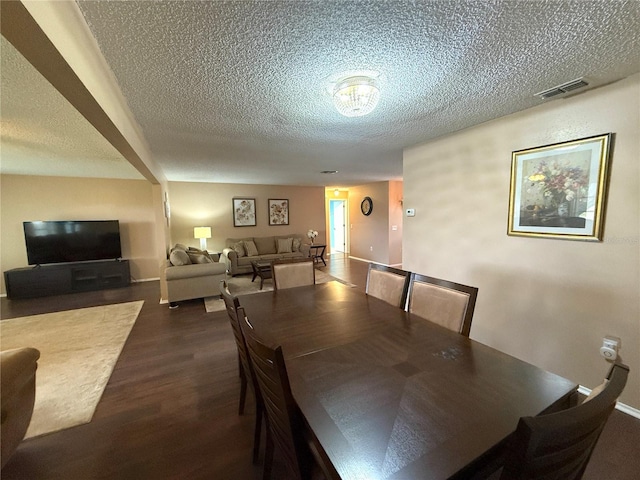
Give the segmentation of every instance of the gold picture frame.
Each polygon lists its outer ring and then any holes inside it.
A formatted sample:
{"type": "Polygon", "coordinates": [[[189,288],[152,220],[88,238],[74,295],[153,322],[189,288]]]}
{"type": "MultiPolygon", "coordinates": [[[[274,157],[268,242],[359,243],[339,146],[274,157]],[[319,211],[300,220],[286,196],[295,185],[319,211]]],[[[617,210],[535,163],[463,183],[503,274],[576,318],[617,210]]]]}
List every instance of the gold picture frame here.
{"type": "Polygon", "coordinates": [[[608,182],[609,162],[612,133],[512,152],[511,176],[508,223],[508,235],[576,240],[602,241],[606,189],[608,182]]]}

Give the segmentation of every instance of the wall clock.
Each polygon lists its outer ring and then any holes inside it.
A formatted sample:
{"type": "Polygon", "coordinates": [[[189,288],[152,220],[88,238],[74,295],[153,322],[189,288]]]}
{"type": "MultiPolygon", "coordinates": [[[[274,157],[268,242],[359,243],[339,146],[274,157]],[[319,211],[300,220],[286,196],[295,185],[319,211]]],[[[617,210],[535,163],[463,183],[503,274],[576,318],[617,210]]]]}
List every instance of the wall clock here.
{"type": "Polygon", "coordinates": [[[373,209],[373,203],[371,198],[369,197],[365,197],[361,203],[361,210],[364,215],[367,216],[371,214],[373,209]]]}

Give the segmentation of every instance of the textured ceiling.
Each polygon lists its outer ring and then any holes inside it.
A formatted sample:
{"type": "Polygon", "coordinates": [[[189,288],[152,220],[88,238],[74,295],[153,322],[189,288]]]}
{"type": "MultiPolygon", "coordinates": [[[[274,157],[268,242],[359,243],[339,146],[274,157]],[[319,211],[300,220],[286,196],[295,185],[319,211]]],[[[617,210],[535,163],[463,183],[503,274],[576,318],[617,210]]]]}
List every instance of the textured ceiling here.
{"type": "Polygon", "coordinates": [[[44,78],[4,37],[0,37],[0,58],[1,140],[1,150],[0,173],[8,174],[70,176],[139,179],[145,178],[103,137],[99,134],[91,124],[44,78]]]}
{"type": "Polygon", "coordinates": [[[532,94],[579,77],[587,77],[591,88],[624,78],[640,71],[640,7],[639,1],[344,1],[76,1],[79,6],[158,162],[169,180],[182,181],[349,186],[374,181],[402,178],[402,148],[543,103],[532,94]],[[356,118],[343,117],[334,110],[327,88],[339,73],[377,71],[381,80],[381,101],[372,115],[356,118]],[[334,176],[321,175],[321,170],[339,170],[334,176]]]}

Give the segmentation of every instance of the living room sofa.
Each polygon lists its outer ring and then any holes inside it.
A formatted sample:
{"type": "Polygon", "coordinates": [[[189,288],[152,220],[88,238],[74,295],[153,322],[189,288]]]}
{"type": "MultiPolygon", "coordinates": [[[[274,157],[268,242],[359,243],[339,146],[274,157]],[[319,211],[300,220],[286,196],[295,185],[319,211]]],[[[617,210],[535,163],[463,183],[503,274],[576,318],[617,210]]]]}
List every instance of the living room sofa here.
{"type": "Polygon", "coordinates": [[[161,264],[161,289],[163,296],[170,303],[170,307],[175,307],[179,301],[220,295],[219,282],[226,278],[226,265],[220,261],[217,255],[212,255],[197,249],[178,244],[171,250],[169,258],[161,264]]]}
{"type": "Polygon", "coordinates": [[[221,255],[220,262],[225,262],[227,273],[232,276],[252,272],[251,261],[269,261],[282,258],[304,258],[310,256],[310,245],[305,243],[306,235],[296,234],[287,235],[239,238],[226,238],[225,247],[221,255]]]}

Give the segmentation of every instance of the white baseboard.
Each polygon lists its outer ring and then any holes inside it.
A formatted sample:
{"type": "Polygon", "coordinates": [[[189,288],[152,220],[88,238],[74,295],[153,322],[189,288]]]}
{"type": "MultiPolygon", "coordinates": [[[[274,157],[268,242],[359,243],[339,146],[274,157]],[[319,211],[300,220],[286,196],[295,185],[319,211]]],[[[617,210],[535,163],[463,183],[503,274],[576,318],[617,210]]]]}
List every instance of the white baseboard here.
{"type": "Polygon", "coordinates": [[[136,279],[131,280],[131,283],[139,283],[153,281],[158,281],[161,279],[158,277],[154,277],[154,278],[136,279]]]}
{"type": "MultiPolygon", "coordinates": [[[[640,419],[640,410],[620,402],[617,402],[615,408],[620,411],[624,413],[634,417],[640,419]]],[[[587,396],[591,393],[591,389],[588,388],[581,385],[579,385],[578,390],[579,393],[587,396]]]]}

